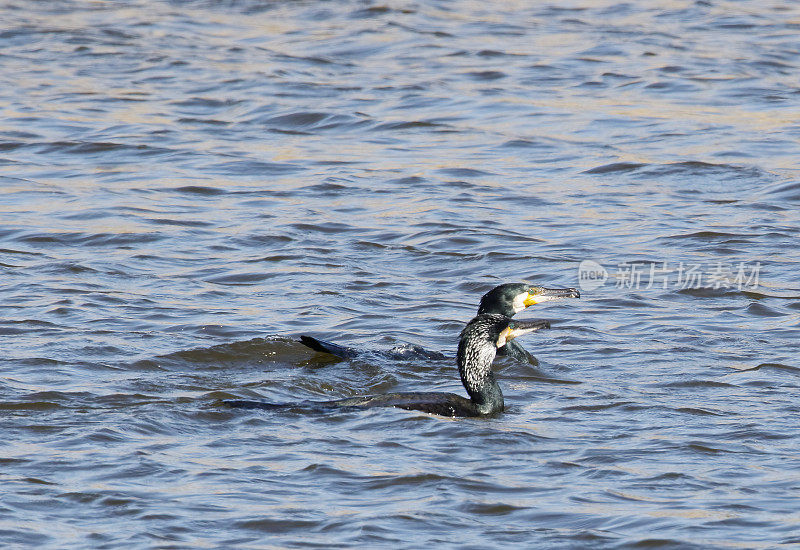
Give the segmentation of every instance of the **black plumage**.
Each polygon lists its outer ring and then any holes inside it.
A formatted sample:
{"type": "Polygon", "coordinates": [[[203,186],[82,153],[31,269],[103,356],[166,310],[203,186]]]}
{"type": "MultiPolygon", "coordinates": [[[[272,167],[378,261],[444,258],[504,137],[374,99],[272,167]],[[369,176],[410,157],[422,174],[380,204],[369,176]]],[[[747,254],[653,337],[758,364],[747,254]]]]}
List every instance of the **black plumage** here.
{"type": "Polygon", "coordinates": [[[541,320],[517,321],[500,314],[481,314],[472,319],[460,334],[457,355],[457,363],[461,380],[470,398],[452,393],[440,392],[402,392],[356,397],[330,401],[308,401],[286,404],[278,404],[247,400],[224,400],[225,405],[236,408],[273,410],[298,408],[316,410],[325,410],[350,408],[394,407],[448,416],[488,416],[504,411],[503,395],[491,367],[498,348],[505,346],[518,336],[533,331],[549,327],[549,322],[541,320]]]}

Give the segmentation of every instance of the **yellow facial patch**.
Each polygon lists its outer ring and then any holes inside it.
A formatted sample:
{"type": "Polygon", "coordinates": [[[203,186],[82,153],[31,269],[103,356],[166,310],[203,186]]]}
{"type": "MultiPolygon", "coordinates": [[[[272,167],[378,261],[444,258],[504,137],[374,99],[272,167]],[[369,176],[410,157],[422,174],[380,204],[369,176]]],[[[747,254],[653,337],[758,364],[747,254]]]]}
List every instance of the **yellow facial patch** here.
{"type": "Polygon", "coordinates": [[[528,293],[523,302],[526,307],[547,301],[554,299],[552,296],[540,295],[535,295],[528,293]]]}

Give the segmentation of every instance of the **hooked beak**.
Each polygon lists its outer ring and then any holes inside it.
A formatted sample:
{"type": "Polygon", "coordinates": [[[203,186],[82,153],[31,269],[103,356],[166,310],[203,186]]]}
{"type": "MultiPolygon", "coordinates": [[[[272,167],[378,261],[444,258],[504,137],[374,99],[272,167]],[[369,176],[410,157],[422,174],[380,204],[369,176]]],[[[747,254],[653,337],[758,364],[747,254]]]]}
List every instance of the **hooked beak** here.
{"type": "Polygon", "coordinates": [[[575,288],[555,289],[551,289],[539,287],[533,287],[528,291],[528,295],[523,301],[523,303],[526,307],[547,301],[564,298],[579,298],[581,293],[575,288]]]}
{"type": "Polygon", "coordinates": [[[524,334],[542,329],[550,329],[550,322],[546,320],[520,320],[518,321],[514,321],[500,333],[496,346],[499,348],[503,347],[509,341],[524,334]]]}

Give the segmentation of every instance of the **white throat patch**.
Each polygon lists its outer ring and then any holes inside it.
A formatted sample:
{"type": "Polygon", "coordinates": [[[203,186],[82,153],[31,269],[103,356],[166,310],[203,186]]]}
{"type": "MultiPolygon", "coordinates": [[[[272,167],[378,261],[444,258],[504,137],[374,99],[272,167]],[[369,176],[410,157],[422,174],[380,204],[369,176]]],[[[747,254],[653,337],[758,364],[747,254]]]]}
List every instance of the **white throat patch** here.
{"type": "Polygon", "coordinates": [[[526,308],[524,302],[528,297],[529,295],[526,291],[525,293],[519,294],[514,298],[512,305],[515,314],[518,313],[526,308]]]}

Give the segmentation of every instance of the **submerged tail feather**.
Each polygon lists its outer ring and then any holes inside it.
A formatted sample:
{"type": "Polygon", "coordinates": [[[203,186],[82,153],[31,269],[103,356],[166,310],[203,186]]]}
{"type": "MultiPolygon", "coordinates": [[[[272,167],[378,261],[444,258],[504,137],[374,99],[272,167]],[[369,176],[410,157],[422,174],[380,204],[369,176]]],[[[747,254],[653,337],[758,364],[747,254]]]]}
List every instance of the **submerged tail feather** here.
{"type": "Polygon", "coordinates": [[[319,352],[328,353],[344,359],[354,357],[359,354],[357,350],[317,339],[306,335],[300,335],[300,342],[312,349],[319,352]]]}

